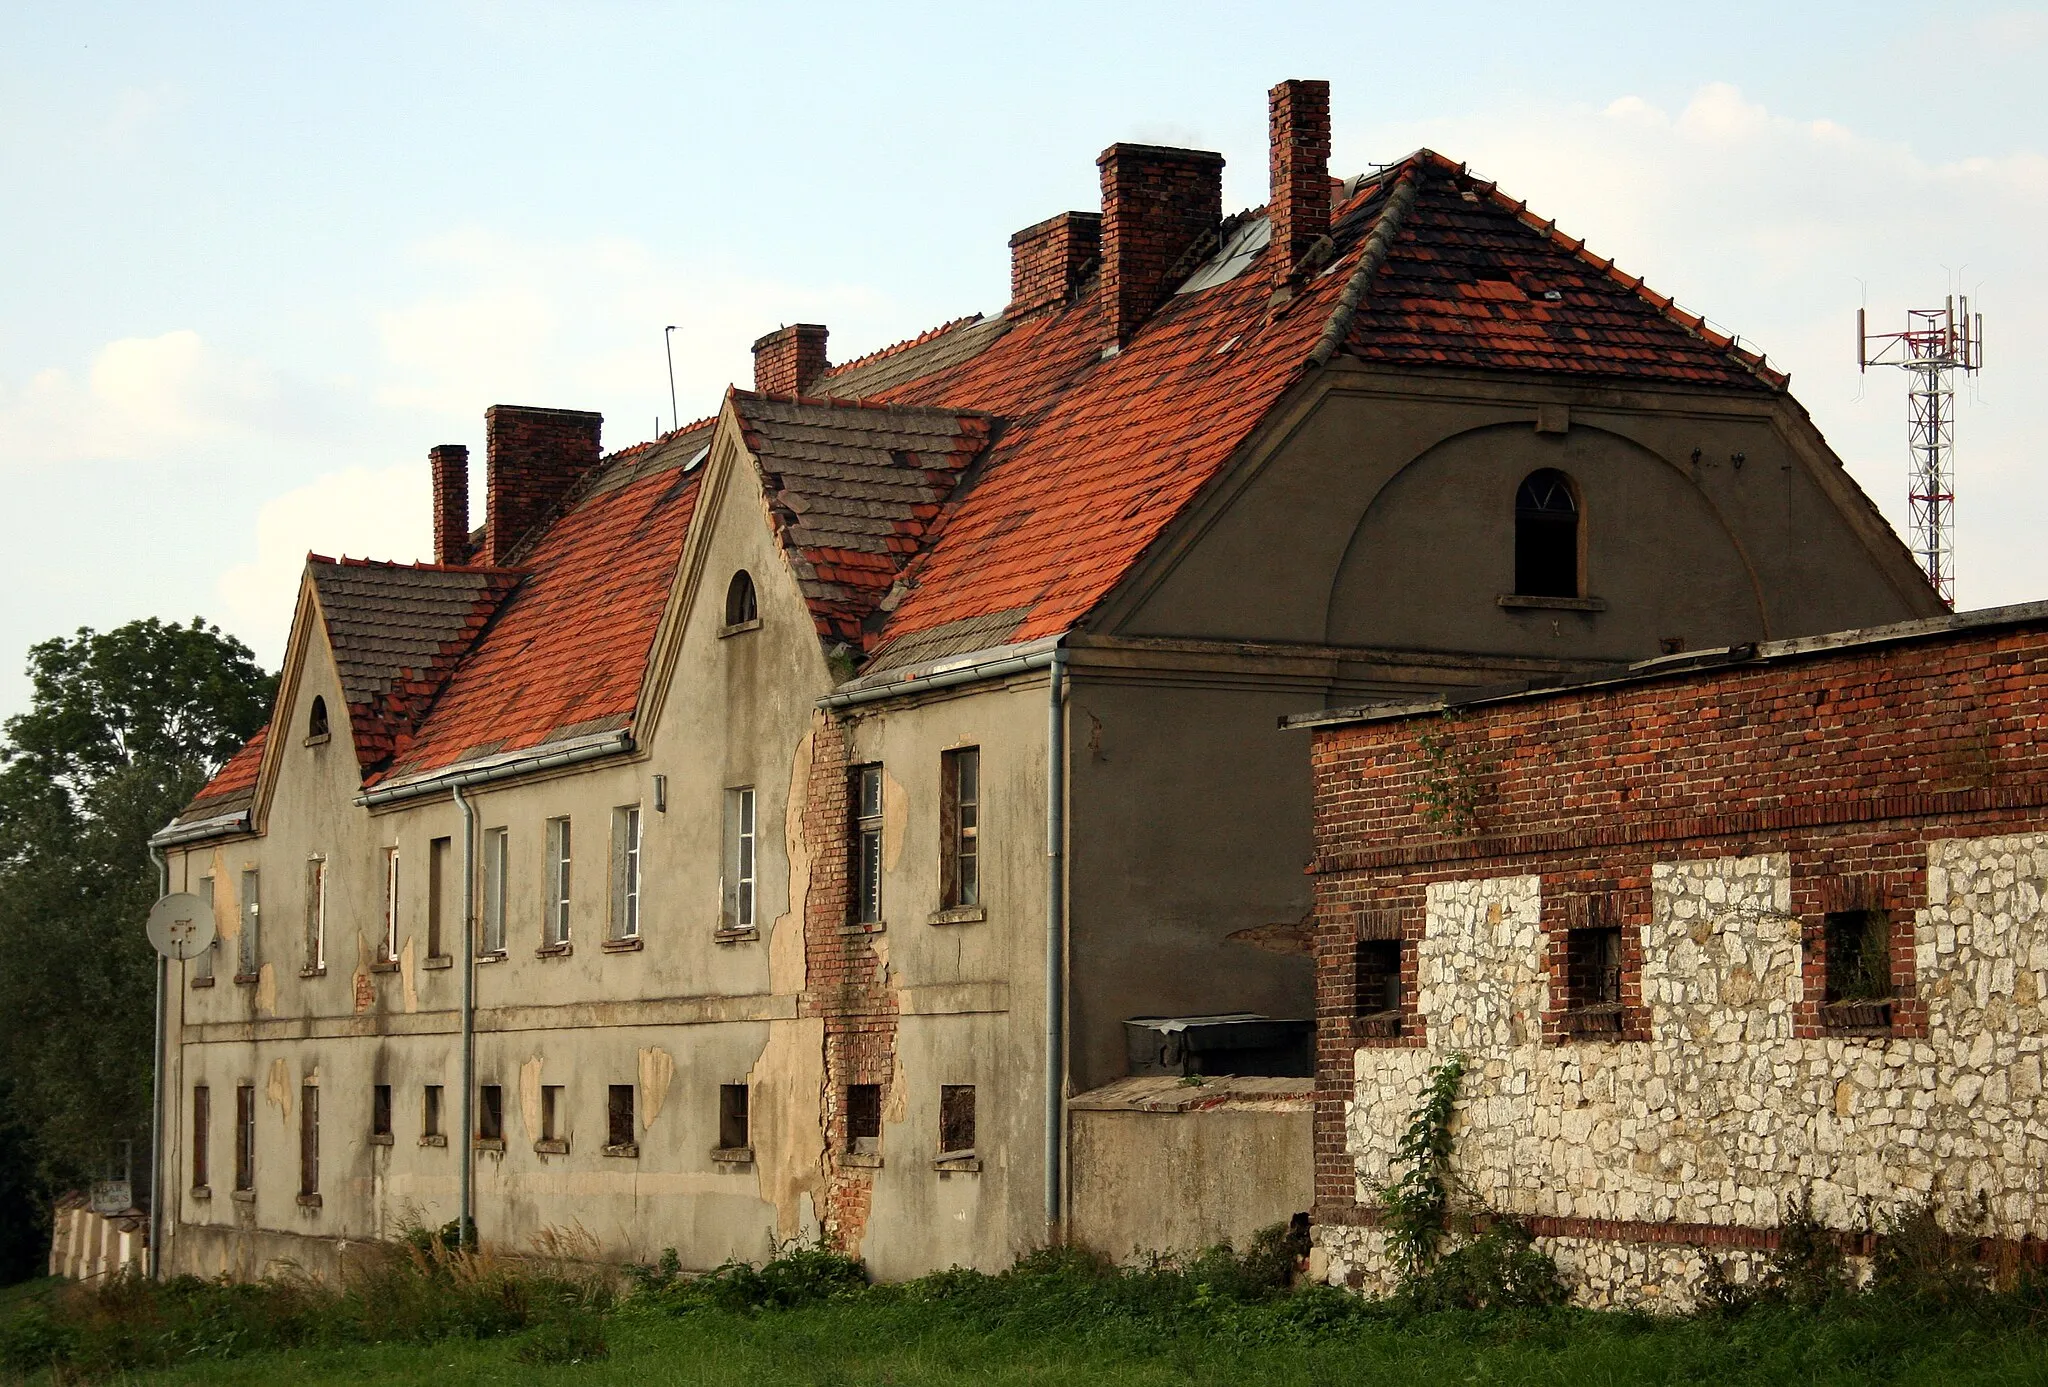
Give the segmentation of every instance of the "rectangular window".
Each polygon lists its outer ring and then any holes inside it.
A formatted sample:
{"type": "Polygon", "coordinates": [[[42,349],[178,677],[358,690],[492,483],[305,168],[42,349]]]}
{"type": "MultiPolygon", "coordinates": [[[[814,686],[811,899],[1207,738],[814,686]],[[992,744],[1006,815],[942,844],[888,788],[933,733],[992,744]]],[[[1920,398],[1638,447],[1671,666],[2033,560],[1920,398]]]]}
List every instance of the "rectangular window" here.
{"type": "Polygon", "coordinates": [[[637,805],[617,807],[613,812],[612,835],[612,895],[611,930],[613,939],[636,939],[640,934],[641,875],[641,808],[637,805]]]}
{"type": "Polygon", "coordinates": [[[942,840],[943,908],[961,909],[980,905],[978,828],[979,824],[979,748],[960,748],[942,754],[942,840]]]}
{"type": "Polygon", "coordinates": [[[557,1143],[562,1142],[566,1135],[565,1125],[566,1113],[563,1085],[543,1085],[541,1089],[541,1138],[542,1142],[557,1143]]]}
{"type": "Polygon", "coordinates": [[[429,844],[428,877],[427,955],[436,958],[445,956],[445,923],[454,914],[449,908],[448,893],[453,883],[449,865],[452,853],[452,840],[446,837],[432,839],[429,844]]]}
{"type": "Polygon", "coordinates": [[[853,895],[854,918],[857,923],[877,923],[882,922],[883,776],[880,764],[856,768],[853,774],[855,819],[854,824],[854,843],[855,889],[853,895]]]}
{"type": "Polygon", "coordinates": [[[398,847],[394,845],[386,848],[386,855],[383,931],[379,949],[379,960],[386,962],[396,961],[397,955],[400,907],[400,855],[398,847]]]}
{"type": "Polygon", "coordinates": [[[876,1084],[856,1084],[846,1087],[846,1111],[847,1151],[858,1154],[878,1154],[881,1134],[881,1115],[880,1086],[876,1084]]]}
{"type": "Polygon", "coordinates": [[[325,883],[324,858],[314,857],[307,861],[306,882],[305,923],[306,969],[320,971],[325,969],[324,888],[325,883]]]}
{"type": "Polygon", "coordinates": [[[631,1084],[613,1084],[608,1087],[607,1118],[607,1146],[614,1149],[630,1147],[635,1144],[634,1120],[635,1100],[635,1086],[631,1084]]]}
{"type": "Polygon", "coordinates": [[[443,1087],[439,1085],[426,1085],[423,1089],[422,1119],[421,1138],[438,1138],[443,1136],[443,1087]]]}
{"type": "Polygon", "coordinates": [[[502,1088],[498,1085],[482,1085],[479,1090],[479,1104],[476,1136],[483,1140],[503,1141],[503,1115],[502,1088]]]}
{"type": "Polygon", "coordinates": [[[721,1149],[732,1150],[747,1148],[750,1144],[749,1113],[749,1085],[742,1084],[721,1084],[719,1092],[719,1145],[721,1149]]]}
{"type": "Polygon", "coordinates": [[[945,1155],[971,1154],[976,1146],[975,1089],[972,1085],[942,1085],[940,1092],[940,1154],[945,1155]]]}
{"type": "Polygon", "coordinates": [[[207,1189],[210,1185],[210,1087],[202,1084],[194,1086],[192,1091],[191,1168],[191,1183],[194,1189],[207,1189]]]}
{"type": "Polygon", "coordinates": [[[300,1116],[300,1184],[299,1193],[301,1197],[317,1196],[319,1192],[319,1103],[320,1091],[317,1085],[302,1085],[300,1116]]]}
{"type": "Polygon", "coordinates": [[[215,973],[215,958],[220,946],[217,916],[214,912],[215,908],[214,878],[210,875],[200,878],[198,894],[207,906],[209,919],[214,921],[216,928],[215,939],[194,961],[193,976],[195,980],[203,979],[211,982],[215,973]]]}
{"type": "Polygon", "coordinates": [[[375,1084],[373,1088],[373,1096],[371,1122],[371,1135],[373,1140],[390,1141],[393,1134],[392,1090],[389,1084],[375,1084]]]}
{"type": "Polygon", "coordinates": [[[252,1191],[254,1186],[256,1099],[254,1085],[239,1085],[236,1091],[236,1120],[234,1188],[238,1191],[252,1191]]]}
{"type": "Polygon", "coordinates": [[[1398,937],[1360,939],[1355,946],[1354,1009],[1359,1034],[1391,1037],[1400,1035],[1403,1009],[1402,973],[1404,943],[1398,937]]]}
{"type": "Polygon", "coordinates": [[[733,931],[756,927],[756,791],[751,787],[736,787],[725,791],[722,927],[733,931]]]}
{"type": "Polygon", "coordinates": [[[1831,1029],[1858,1031],[1890,1029],[1893,996],[1890,912],[1881,910],[1855,910],[1829,913],[1824,917],[1823,940],[1825,970],[1824,1023],[1831,1029]]]}
{"type": "Polygon", "coordinates": [[[501,954],[505,951],[506,929],[507,889],[509,878],[509,830],[503,827],[488,829],[485,836],[483,870],[484,876],[484,906],[482,928],[481,951],[488,954],[501,954]]]}
{"type": "Polygon", "coordinates": [[[1618,926],[1594,926],[1567,930],[1566,1011],[1568,1030],[1577,1035],[1619,1034],[1623,1028],[1622,981],[1623,966],[1622,933],[1618,926]]]}
{"type": "Polygon", "coordinates": [[[547,915],[544,927],[544,945],[555,946],[568,943],[570,938],[570,918],[572,843],[570,818],[560,817],[547,820],[547,872],[546,893],[547,915]]]}
{"type": "Polygon", "coordinates": [[[237,970],[237,977],[253,980],[257,977],[260,967],[259,929],[260,919],[260,880],[258,871],[252,869],[242,871],[240,904],[241,924],[237,970]]]}

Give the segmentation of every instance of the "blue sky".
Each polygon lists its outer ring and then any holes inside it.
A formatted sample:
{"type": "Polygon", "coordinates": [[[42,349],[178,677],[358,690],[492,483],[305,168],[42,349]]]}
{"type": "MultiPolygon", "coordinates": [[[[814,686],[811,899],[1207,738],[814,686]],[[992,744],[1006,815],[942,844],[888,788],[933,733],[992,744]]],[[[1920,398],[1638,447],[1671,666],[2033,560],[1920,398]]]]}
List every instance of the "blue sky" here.
{"type": "Polygon", "coordinates": [[[0,52],[0,444],[0,716],[24,705],[23,653],[34,639],[150,614],[217,619],[276,663],[305,549],[416,558],[427,544],[426,448],[481,439],[481,411],[496,401],[604,410],[608,447],[644,439],[669,412],[661,327],[673,322],[684,418],[711,412],[726,381],[747,377],[749,341],[786,320],[826,321],[837,360],[1005,300],[1008,233],[1056,211],[1097,205],[1095,154],[1119,138],[1223,151],[1228,207],[1264,201],[1264,89],[1290,75],[1332,80],[1337,171],[1354,172],[1425,143],[1459,158],[1793,371],[1794,390],[1888,516],[1903,522],[1903,382],[1855,372],[1851,320],[1860,300],[1881,324],[1962,284],[1987,314],[1988,370],[1960,405],[1960,605],[2048,598],[2039,387],[2047,372],[2048,284],[2039,248],[2048,207],[2048,9],[1903,5],[1203,5],[868,6],[596,4],[108,5],[15,3],[0,52]]]}

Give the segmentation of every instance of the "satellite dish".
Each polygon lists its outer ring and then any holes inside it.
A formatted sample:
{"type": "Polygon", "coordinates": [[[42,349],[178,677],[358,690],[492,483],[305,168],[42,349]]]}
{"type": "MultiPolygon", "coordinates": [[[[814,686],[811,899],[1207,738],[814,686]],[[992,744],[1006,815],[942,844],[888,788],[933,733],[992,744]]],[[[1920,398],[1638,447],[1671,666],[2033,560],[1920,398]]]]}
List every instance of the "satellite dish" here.
{"type": "Polygon", "coordinates": [[[187,960],[196,958],[212,945],[217,932],[209,903],[192,893],[174,893],[163,896],[152,906],[147,919],[146,930],[149,941],[159,954],[168,959],[187,960]]]}

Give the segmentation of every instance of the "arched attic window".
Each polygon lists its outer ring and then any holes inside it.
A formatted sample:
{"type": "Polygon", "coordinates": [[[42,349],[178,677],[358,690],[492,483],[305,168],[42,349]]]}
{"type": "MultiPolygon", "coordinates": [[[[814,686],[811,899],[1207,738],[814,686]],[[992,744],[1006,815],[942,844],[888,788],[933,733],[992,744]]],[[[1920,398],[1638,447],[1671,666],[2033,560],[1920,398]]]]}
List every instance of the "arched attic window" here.
{"type": "Polygon", "coordinates": [[[309,740],[327,739],[330,733],[328,712],[323,697],[316,695],[312,701],[308,721],[307,736],[309,740]]]}
{"type": "Polygon", "coordinates": [[[1567,475],[1551,468],[1532,472],[1519,486],[1515,504],[1515,593],[1524,596],[1575,598],[1581,597],[1580,528],[1579,502],[1576,487],[1567,475]]]}
{"type": "Polygon", "coordinates": [[[759,616],[755,586],[748,572],[743,569],[735,572],[729,584],[725,601],[724,624],[729,628],[757,621],[759,616]]]}

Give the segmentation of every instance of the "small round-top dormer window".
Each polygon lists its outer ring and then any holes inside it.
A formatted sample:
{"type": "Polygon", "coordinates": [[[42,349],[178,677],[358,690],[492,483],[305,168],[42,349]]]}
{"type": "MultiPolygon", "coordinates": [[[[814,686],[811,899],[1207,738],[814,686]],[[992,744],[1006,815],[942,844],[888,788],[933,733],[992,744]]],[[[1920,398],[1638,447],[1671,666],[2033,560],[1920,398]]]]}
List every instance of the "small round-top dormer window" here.
{"type": "Polygon", "coordinates": [[[329,735],[329,719],[324,697],[316,695],[312,700],[308,723],[307,735],[309,739],[326,739],[329,735]]]}
{"type": "Polygon", "coordinates": [[[732,577],[726,594],[724,624],[730,627],[758,621],[758,608],[755,588],[748,571],[738,570],[732,577]]]}

